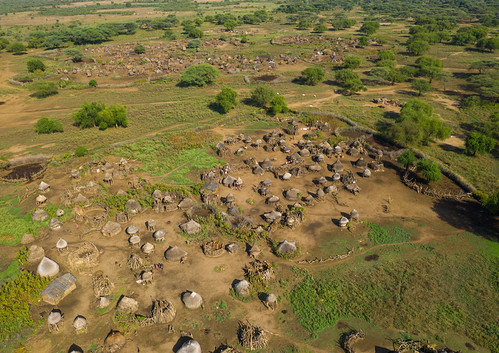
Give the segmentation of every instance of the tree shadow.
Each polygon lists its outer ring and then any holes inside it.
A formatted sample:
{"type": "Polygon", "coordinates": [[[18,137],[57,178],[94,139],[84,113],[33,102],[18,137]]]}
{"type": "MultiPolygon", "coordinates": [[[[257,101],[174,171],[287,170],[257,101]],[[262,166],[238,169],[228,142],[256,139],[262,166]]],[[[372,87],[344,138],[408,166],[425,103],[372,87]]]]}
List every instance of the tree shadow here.
{"type": "Polygon", "coordinates": [[[403,95],[416,96],[416,97],[419,96],[418,92],[410,90],[397,90],[395,93],[403,95]]]}
{"type": "Polygon", "coordinates": [[[326,80],[322,82],[325,84],[331,86],[336,86],[337,84],[337,82],[333,80],[326,80]]]}
{"type": "Polygon", "coordinates": [[[222,109],[220,105],[215,102],[212,102],[208,104],[208,108],[214,112],[216,112],[222,115],[225,115],[225,113],[222,109]]]}
{"type": "Polygon", "coordinates": [[[376,346],[375,347],[375,351],[373,352],[378,353],[389,353],[394,352],[390,349],[388,349],[384,347],[376,346]]]}
{"type": "Polygon", "coordinates": [[[245,98],[241,100],[242,103],[246,105],[255,107],[259,107],[254,100],[248,97],[249,98],[245,98]]]}
{"type": "Polygon", "coordinates": [[[479,235],[490,240],[499,240],[499,219],[493,216],[476,201],[474,200],[461,200],[439,199],[433,203],[432,209],[438,216],[441,220],[456,228],[479,235]]]}
{"type": "MultiPolygon", "coordinates": [[[[390,111],[385,111],[383,115],[386,118],[392,120],[398,120],[398,119],[400,116],[400,114],[396,112],[390,111]]],[[[382,129],[381,131],[383,131],[382,129]]]]}
{"type": "Polygon", "coordinates": [[[464,149],[456,146],[451,145],[446,143],[443,143],[439,145],[442,150],[449,152],[453,152],[455,153],[462,154],[464,153],[464,149]]]}

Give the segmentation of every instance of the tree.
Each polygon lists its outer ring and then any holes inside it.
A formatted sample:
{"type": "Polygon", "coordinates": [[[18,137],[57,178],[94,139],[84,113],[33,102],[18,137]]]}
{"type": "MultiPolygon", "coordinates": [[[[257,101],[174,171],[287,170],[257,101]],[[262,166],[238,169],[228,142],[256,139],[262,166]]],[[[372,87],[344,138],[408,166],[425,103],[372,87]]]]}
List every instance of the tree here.
{"type": "Polygon", "coordinates": [[[128,120],[126,111],[126,107],[119,105],[114,105],[107,107],[103,103],[93,102],[91,103],[84,103],[80,109],[80,110],[73,114],[73,119],[75,120],[75,124],[81,128],[99,127],[99,129],[104,130],[112,126],[117,126],[128,127],[128,120]]]}
{"type": "Polygon", "coordinates": [[[336,71],[335,76],[336,79],[345,90],[347,93],[351,94],[357,92],[361,90],[366,90],[358,74],[353,72],[351,69],[344,69],[336,71]]]}
{"type": "Polygon", "coordinates": [[[321,33],[326,32],[328,29],[327,25],[326,25],[322,23],[317,25],[314,28],[314,32],[321,33]]]}
{"type": "Polygon", "coordinates": [[[312,27],[313,25],[311,20],[307,18],[301,18],[298,23],[298,29],[303,30],[307,29],[312,27]]]}
{"type": "Polygon", "coordinates": [[[361,60],[359,57],[355,56],[346,56],[343,62],[343,66],[346,68],[351,69],[355,69],[361,66],[361,60]]]}
{"type": "Polygon", "coordinates": [[[420,159],[417,164],[417,169],[425,178],[428,182],[436,182],[440,180],[442,176],[442,174],[440,168],[436,162],[431,161],[427,159],[420,159]]]}
{"type": "Polygon", "coordinates": [[[30,59],[27,63],[27,70],[32,73],[36,71],[45,71],[45,64],[39,59],[30,59]]]}
{"type": "Polygon", "coordinates": [[[48,118],[40,118],[37,122],[34,127],[36,132],[39,134],[47,134],[57,132],[63,132],[63,127],[62,123],[59,122],[48,118]]]}
{"type": "Polygon", "coordinates": [[[379,67],[386,67],[391,69],[395,69],[397,64],[395,60],[385,59],[387,60],[380,60],[376,62],[376,66],[379,67]]]}
{"type": "Polygon", "coordinates": [[[202,25],[203,21],[201,18],[197,17],[194,20],[195,25],[198,27],[200,27],[202,25]]]}
{"type": "Polygon", "coordinates": [[[387,78],[391,83],[393,86],[395,82],[403,82],[407,80],[409,78],[408,77],[401,69],[393,68],[395,69],[390,69],[388,73],[387,78]]]}
{"type": "Polygon", "coordinates": [[[465,143],[465,151],[467,154],[475,156],[477,154],[483,155],[491,152],[495,148],[496,142],[494,138],[485,135],[477,132],[471,132],[467,137],[465,143]]]}
{"type": "Polygon", "coordinates": [[[430,46],[428,42],[426,41],[420,40],[416,40],[411,42],[407,45],[407,49],[410,54],[416,56],[418,56],[429,50],[430,46]]]}
{"type": "Polygon", "coordinates": [[[216,79],[219,74],[218,70],[211,65],[207,64],[201,64],[199,65],[192,65],[181,75],[179,84],[182,86],[196,86],[201,87],[213,83],[216,79]]]}
{"type": "Polygon", "coordinates": [[[25,45],[20,42],[13,42],[8,45],[6,49],[7,51],[15,54],[18,54],[22,53],[26,51],[26,49],[25,45]]]}
{"type": "Polygon", "coordinates": [[[58,87],[56,83],[54,82],[35,82],[29,87],[33,92],[33,96],[37,98],[43,98],[54,95],[58,93],[58,87]]]}
{"type": "Polygon", "coordinates": [[[406,149],[397,159],[398,163],[399,163],[406,168],[406,171],[410,166],[414,165],[415,160],[415,156],[413,151],[409,149],[406,149]]]}
{"type": "Polygon", "coordinates": [[[443,64],[441,60],[437,58],[435,58],[428,56],[422,56],[416,60],[416,64],[419,68],[419,74],[428,78],[430,83],[431,83],[433,79],[437,77],[442,72],[443,68],[443,64]]]}
{"type": "Polygon", "coordinates": [[[499,37],[494,37],[492,38],[482,38],[477,41],[476,46],[478,48],[482,50],[488,50],[492,53],[495,50],[499,48],[499,37]]]}
{"type": "Polygon", "coordinates": [[[360,30],[360,32],[370,35],[374,34],[380,26],[379,22],[375,21],[365,21],[361,27],[360,30]]]}
{"type": "Polygon", "coordinates": [[[9,40],[3,37],[0,37],[0,50],[2,50],[6,48],[10,43],[9,40]]]}
{"type": "Polygon", "coordinates": [[[496,102],[499,98],[499,70],[493,70],[493,71],[478,75],[471,76],[469,80],[471,89],[478,93],[482,97],[496,102]]]}
{"type": "Polygon", "coordinates": [[[186,48],[191,49],[196,49],[200,47],[202,43],[201,40],[197,39],[194,39],[190,41],[189,42],[186,47],[186,48]]]}
{"type": "Polygon", "coordinates": [[[380,61],[383,60],[395,60],[395,55],[392,50],[380,50],[378,53],[378,58],[380,61]]]}
{"type": "Polygon", "coordinates": [[[71,60],[76,63],[77,62],[81,62],[83,58],[83,53],[79,50],[75,48],[69,48],[64,51],[64,53],[69,57],[71,57],[71,60]]]}
{"type": "Polygon", "coordinates": [[[137,54],[141,54],[145,53],[146,50],[144,46],[139,44],[140,45],[135,46],[134,48],[134,52],[137,54]]]}
{"type": "Polygon", "coordinates": [[[232,19],[230,19],[225,22],[224,23],[224,27],[229,31],[233,31],[238,24],[236,20],[232,19]]]}
{"type": "Polygon", "coordinates": [[[425,93],[433,91],[433,87],[431,85],[428,81],[420,79],[419,79],[412,80],[411,85],[411,86],[414,90],[418,91],[418,95],[421,96],[423,92],[424,93],[425,93]]]}
{"type": "Polygon", "coordinates": [[[362,47],[370,45],[369,44],[369,38],[366,36],[362,36],[359,38],[358,45],[362,47]]]}
{"type": "Polygon", "coordinates": [[[223,113],[226,113],[237,105],[237,92],[233,89],[229,87],[223,87],[220,93],[216,95],[215,100],[220,109],[223,113]]]}
{"type": "Polygon", "coordinates": [[[98,85],[97,81],[95,79],[91,79],[93,80],[90,80],[88,84],[90,88],[91,87],[97,87],[98,85]]]}
{"type": "Polygon", "coordinates": [[[493,70],[495,70],[499,69],[499,60],[495,59],[493,60],[487,60],[475,61],[470,65],[470,69],[473,70],[477,70],[481,74],[489,70],[495,69],[493,70]]]}
{"type": "Polygon", "coordinates": [[[272,101],[273,99],[276,95],[275,91],[268,85],[258,85],[252,93],[251,95],[251,99],[255,102],[257,106],[264,108],[267,108],[272,101]]]}
{"type": "Polygon", "coordinates": [[[309,85],[315,85],[322,81],[325,75],[324,71],[319,67],[311,67],[306,69],[301,72],[301,80],[304,84],[309,85]]]}
{"type": "Polygon", "coordinates": [[[83,103],[81,109],[75,112],[72,116],[75,121],[75,125],[81,128],[88,128],[96,126],[97,121],[99,112],[105,109],[105,104],[96,102],[90,103],[83,103]]]}
{"type": "Polygon", "coordinates": [[[289,111],[289,108],[288,108],[284,97],[276,94],[270,103],[270,110],[273,115],[275,115],[281,113],[285,113],[289,111]]]}

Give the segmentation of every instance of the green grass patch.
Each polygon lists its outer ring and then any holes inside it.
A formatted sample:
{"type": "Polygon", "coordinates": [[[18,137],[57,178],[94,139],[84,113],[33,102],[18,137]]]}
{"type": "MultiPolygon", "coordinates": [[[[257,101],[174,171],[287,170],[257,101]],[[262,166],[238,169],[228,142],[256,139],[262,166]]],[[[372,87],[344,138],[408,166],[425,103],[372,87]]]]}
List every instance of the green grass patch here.
{"type": "Polygon", "coordinates": [[[366,222],[366,224],[369,228],[368,236],[371,241],[376,245],[384,244],[401,243],[409,241],[412,235],[412,233],[408,231],[398,224],[388,225],[383,226],[376,223],[366,222]]]}

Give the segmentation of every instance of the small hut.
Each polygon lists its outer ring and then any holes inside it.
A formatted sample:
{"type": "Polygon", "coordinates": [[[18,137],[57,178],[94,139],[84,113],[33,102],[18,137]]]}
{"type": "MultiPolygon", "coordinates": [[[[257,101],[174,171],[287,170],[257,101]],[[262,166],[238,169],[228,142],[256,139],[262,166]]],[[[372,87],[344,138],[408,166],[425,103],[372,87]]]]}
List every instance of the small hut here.
{"type": "Polygon", "coordinates": [[[49,314],[47,320],[49,332],[59,332],[62,327],[63,323],[63,315],[60,310],[56,309],[53,309],[49,314]]]}
{"type": "Polygon", "coordinates": [[[125,205],[125,209],[132,215],[135,215],[141,212],[142,211],[142,207],[139,202],[133,199],[129,199],[126,203],[125,205]]]}
{"type": "Polygon", "coordinates": [[[123,296],[119,302],[118,301],[117,309],[120,314],[134,313],[138,311],[139,307],[139,305],[137,301],[131,297],[123,296]]]}
{"type": "Polygon", "coordinates": [[[333,162],[332,169],[335,173],[339,173],[345,170],[344,166],[338,158],[334,164],[333,162]]]}
{"type": "Polygon", "coordinates": [[[43,195],[38,195],[35,200],[37,208],[38,207],[42,207],[46,205],[47,201],[47,197],[46,197],[43,195]]]}
{"type": "Polygon", "coordinates": [[[275,294],[271,293],[270,293],[263,299],[263,303],[267,308],[271,310],[275,310],[277,307],[277,297],[275,294]]]}
{"type": "Polygon", "coordinates": [[[56,246],[57,249],[59,251],[57,252],[64,253],[68,251],[68,245],[67,241],[62,238],[61,238],[57,241],[56,246]]]}
{"type": "Polygon", "coordinates": [[[49,218],[49,214],[44,210],[42,209],[38,209],[34,211],[31,216],[32,220],[36,222],[41,222],[46,220],[49,218]]]}
{"type": "Polygon", "coordinates": [[[299,199],[301,191],[295,188],[291,188],[291,189],[286,190],[284,194],[285,198],[290,201],[296,201],[299,199]]]}
{"type": "Polygon", "coordinates": [[[39,264],[37,268],[37,273],[42,277],[52,277],[56,276],[59,272],[59,265],[54,261],[46,257],[43,257],[39,264]]]}
{"type": "Polygon", "coordinates": [[[157,225],[155,220],[153,219],[148,219],[145,224],[148,231],[150,231],[154,232],[156,229],[156,225],[157,225]]]}
{"type": "Polygon", "coordinates": [[[275,204],[279,202],[280,200],[280,198],[278,196],[274,195],[271,196],[266,199],[266,204],[275,204]]]}
{"type": "Polygon", "coordinates": [[[143,271],[140,276],[141,276],[141,282],[142,284],[147,285],[152,284],[153,278],[153,272],[151,271],[143,271]]]}
{"type": "Polygon", "coordinates": [[[185,211],[195,206],[195,201],[189,198],[185,198],[178,204],[178,208],[185,211]]]}
{"type": "Polygon", "coordinates": [[[180,229],[185,233],[189,235],[194,235],[200,232],[201,230],[201,225],[195,221],[193,220],[191,220],[187,222],[181,225],[180,224],[180,229]]]}
{"type": "Polygon", "coordinates": [[[154,245],[148,242],[146,242],[146,243],[142,245],[141,250],[144,254],[148,255],[152,253],[154,250],[154,245]]]}
{"type": "Polygon", "coordinates": [[[42,180],[38,187],[39,192],[44,193],[50,191],[50,185],[46,183],[43,181],[42,180]]]}
{"type": "Polygon", "coordinates": [[[185,342],[182,345],[178,351],[177,349],[177,353],[202,353],[202,350],[200,344],[196,341],[192,339],[190,339],[185,342]]]}
{"type": "Polygon", "coordinates": [[[287,172],[285,172],[282,176],[282,180],[285,180],[286,181],[291,179],[292,175],[291,173],[287,172]]]}
{"type": "Polygon", "coordinates": [[[348,218],[347,218],[343,216],[344,217],[341,217],[339,221],[339,226],[342,228],[348,227],[347,226],[349,222],[348,218]]]}
{"type": "Polygon", "coordinates": [[[248,281],[243,279],[243,280],[236,281],[233,285],[233,289],[236,294],[244,298],[249,297],[251,294],[250,284],[248,281]]]}
{"type": "Polygon", "coordinates": [[[73,322],[73,326],[77,334],[78,333],[84,333],[86,330],[87,326],[87,322],[86,318],[80,315],[77,315],[73,322]]]}
{"type": "Polygon", "coordinates": [[[140,244],[141,239],[139,235],[135,234],[131,236],[130,236],[128,240],[128,241],[131,246],[136,246],[137,248],[140,244]]]}
{"type": "Polygon", "coordinates": [[[75,179],[76,180],[80,179],[80,172],[76,169],[72,169],[70,173],[71,179],[75,179]]]}
{"type": "Polygon", "coordinates": [[[362,174],[363,177],[370,177],[372,175],[371,171],[367,168],[365,168],[362,174]]]}
{"type": "Polygon", "coordinates": [[[367,168],[367,162],[362,158],[364,157],[360,157],[354,164],[355,167],[359,169],[363,169],[367,168]]]}
{"type": "Polygon", "coordinates": [[[109,221],[102,227],[101,232],[105,237],[111,237],[120,233],[121,231],[121,226],[119,223],[111,221],[109,221]]]}
{"type": "Polygon", "coordinates": [[[202,297],[198,293],[190,291],[187,291],[182,294],[182,301],[187,308],[192,310],[200,308],[203,305],[203,301],[202,297]]]}
{"type": "Polygon", "coordinates": [[[52,218],[49,223],[49,228],[52,230],[59,230],[61,229],[63,225],[61,221],[56,218],[52,218]]]}
{"type": "Polygon", "coordinates": [[[118,352],[126,343],[126,339],[123,334],[118,331],[111,331],[107,336],[104,342],[104,348],[106,352],[113,353],[118,352]]]}
{"type": "Polygon", "coordinates": [[[153,237],[156,242],[164,242],[166,234],[165,230],[159,229],[161,230],[158,230],[153,233],[153,237]]]}
{"type": "Polygon", "coordinates": [[[126,233],[129,235],[135,235],[139,233],[139,229],[138,227],[134,225],[131,225],[126,228],[126,233]]]}
{"type": "Polygon", "coordinates": [[[170,262],[183,262],[186,256],[187,256],[187,252],[177,246],[171,246],[166,250],[164,255],[166,260],[170,262]]]}
{"type": "Polygon", "coordinates": [[[353,209],[350,214],[350,220],[355,221],[359,221],[359,212],[355,209],[353,209]]]}
{"type": "Polygon", "coordinates": [[[114,181],[113,178],[112,174],[108,172],[106,172],[103,179],[104,182],[109,184],[112,185],[114,181]]]}
{"type": "Polygon", "coordinates": [[[290,255],[296,253],[298,250],[298,248],[295,241],[289,241],[285,240],[276,246],[276,252],[287,255],[290,255]]]}

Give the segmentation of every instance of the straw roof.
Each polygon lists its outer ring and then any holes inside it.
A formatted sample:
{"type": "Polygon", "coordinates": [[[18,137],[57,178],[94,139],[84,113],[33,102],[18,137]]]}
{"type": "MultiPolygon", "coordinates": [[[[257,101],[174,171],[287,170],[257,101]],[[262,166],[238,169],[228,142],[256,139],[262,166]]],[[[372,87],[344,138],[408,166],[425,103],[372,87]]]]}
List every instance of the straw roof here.
{"type": "Polygon", "coordinates": [[[133,213],[138,213],[142,211],[142,208],[140,204],[137,200],[131,199],[129,199],[126,203],[124,208],[133,213]]]}
{"type": "Polygon", "coordinates": [[[47,199],[48,198],[43,195],[38,195],[36,198],[36,202],[39,203],[44,203],[47,199]]]}
{"type": "Polygon", "coordinates": [[[67,248],[68,244],[67,241],[62,238],[61,238],[57,241],[56,246],[56,248],[59,249],[63,249],[67,248]]]}
{"type": "Polygon", "coordinates": [[[52,218],[49,223],[49,228],[53,230],[60,230],[62,227],[62,222],[60,221],[56,218],[52,218]]]}
{"type": "Polygon", "coordinates": [[[297,251],[297,246],[295,241],[289,241],[285,240],[279,244],[276,248],[277,251],[281,253],[293,253],[297,251]]]}
{"type": "Polygon", "coordinates": [[[187,308],[190,309],[197,309],[202,306],[203,302],[202,296],[198,294],[199,293],[188,291],[187,291],[182,294],[182,301],[187,308]]]}
{"type": "Polygon", "coordinates": [[[187,252],[183,250],[177,246],[171,246],[166,250],[164,255],[166,260],[172,262],[177,262],[187,255],[187,252]]]}
{"type": "Polygon", "coordinates": [[[371,171],[367,168],[365,169],[364,170],[362,174],[363,177],[370,177],[371,175],[371,171]]]}
{"type": "Polygon", "coordinates": [[[44,192],[42,191],[47,191],[50,187],[51,186],[43,181],[39,184],[38,189],[38,190],[44,192]]]}
{"type": "Polygon", "coordinates": [[[83,330],[85,329],[87,325],[87,321],[86,318],[80,315],[77,315],[73,322],[73,327],[78,331],[83,330]]]}
{"type": "Polygon", "coordinates": [[[178,204],[178,208],[183,209],[181,210],[186,210],[195,206],[195,202],[191,199],[189,198],[185,198],[178,204]]]}
{"type": "Polygon", "coordinates": [[[344,166],[338,158],[334,164],[333,162],[332,169],[333,171],[337,173],[344,171],[344,166]]]}
{"type": "Polygon", "coordinates": [[[164,239],[166,235],[166,231],[162,229],[158,230],[153,233],[153,238],[157,240],[162,240],[164,239]]]}
{"type": "Polygon", "coordinates": [[[282,177],[283,180],[287,180],[291,179],[292,175],[291,173],[287,172],[285,172],[282,177]]]}
{"type": "Polygon", "coordinates": [[[359,219],[359,212],[355,209],[353,209],[350,214],[350,218],[353,220],[354,220],[358,221],[359,219]]]}
{"type": "Polygon", "coordinates": [[[117,310],[121,313],[134,313],[138,311],[139,306],[138,302],[134,299],[126,296],[123,296],[119,302],[117,306],[117,310]]]}
{"type": "Polygon", "coordinates": [[[121,226],[119,223],[111,221],[109,221],[102,227],[101,232],[104,236],[108,236],[111,237],[121,232],[121,226]]]}
{"type": "Polygon", "coordinates": [[[46,257],[43,257],[37,268],[37,273],[42,277],[52,277],[58,274],[59,272],[59,265],[54,261],[46,257]]]}
{"type": "Polygon", "coordinates": [[[45,254],[43,247],[37,245],[34,245],[30,246],[28,254],[28,262],[32,263],[37,262],[44,258],[45,254]]]}
{"type": "Polygon", "coordinates": [[[135,245],[139,244],[141,239],[139,235],[133,234],[135,235],[130,236],[128,240],[128,241],[131,245],[135,245]]]}
{"type": "Polygon", "coordinates": [[[148,242],[147,242],[143,245],[142,245],[141,249],[145,254],[149,254],[153,252],[154,250],[154,245],[148,242]]]}
{"type": "Polygon", "coordinates": [[[181,225],[180,226],[181,230],[185,233],[189,235],[193,235],[199,233],[199,232],[201,229],[201,225],[195,221],[193,220],[191,220],[181,225]]]}
{"type": "Polygon", "coordinates": [[[339,221],[339,225],[342,227],[346,227],[349,222],[349,220],[345,217],[341,217],[339,221]]]}
{"type": "Polygon", "coordinates": [[[246,280],[242,279],[244,280],[237,281],[233,286],[235,293],[241,296],[242,297],[247,297],[251,294],[250,287],[250,283],[246,280]]]}
{"type": "Polygon", "coordinates": [[[42,209],[38,209],[34,211],[31,216],[33,221],[44,221],[49,218],[49,214],[44,210],[42,209]]]}
{"type": "Polygon", "coordinates": [[[285,198],[290,201],[297,201],[299,197],[300,192],[301,191],[295,188],[292,188],[285,191],[285,198]]]}
{"type": "Polygon", "coordinates": [[[126,230],[127,234],[131,235],[136,234],[139,232],[139,228],[138,227],[134,225],[131,225],[126,228],[126,230]]]}
{"type": "Polygon", "coordinates": [[[111,331],[106,338],[104,344],[105,351],[111,353],[117,352],[119,350],[126,344],[126,338],[118,331],[111,331]]]}
{"type": "Polygon", "coordinates": [[[48,323],[52,325],[59,323],[62,319],[63,317],[60,311],[55,309],[49,313],[47,320],[48,323]]]}
{"type": "Polygon", "coordinates": [[[202,353],[202,350],[200,344],[196,341],[192,339],[189,339],[189,340],[183,343],[181,347],[177,352],[178,353],[202,353]]]}

